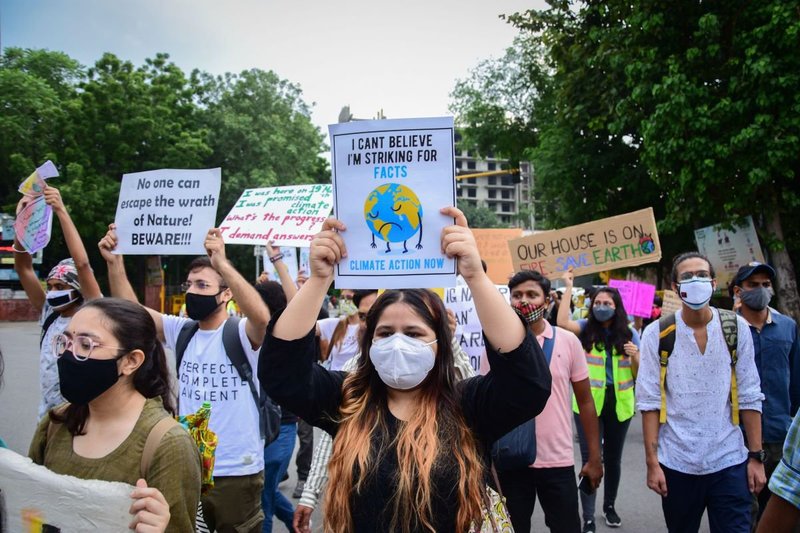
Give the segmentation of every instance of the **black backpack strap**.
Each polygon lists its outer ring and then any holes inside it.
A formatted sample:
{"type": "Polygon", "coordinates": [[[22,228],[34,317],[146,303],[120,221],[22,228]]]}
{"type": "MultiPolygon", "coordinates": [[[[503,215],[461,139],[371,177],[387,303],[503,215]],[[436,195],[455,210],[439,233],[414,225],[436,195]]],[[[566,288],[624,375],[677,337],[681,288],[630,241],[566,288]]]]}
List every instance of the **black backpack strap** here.
{"type": "Polygon", "coordinates": [[[667,413],[666,402],[666,379],[668,359],[674,348],[676,333],[676,320],[675,313],[659,318],[659,341],[658,350],[660,365],[660,388],[661,404],[659,416],[659,422],[662,424],[666,422],[667,413]]]}
{"type": "Polygon", "coordinates": [[[738,361],[738,356],[737,352],[738,346],[738,323],[736,314],[732,311],[724,309],[718,309],[723,335],[730,355],[731,373],[731,386],[730,397],[732,413],[732,423],[737,426],[739,425],[739,412],[738,389],[735,367],[738,361]]]}
{"type": "Polygon", "coordinates": [[[176,367],[176,374],[179,374],[180,370],[180,366],[186,349],[191,339],[197,331],[199,327],[199,323],[194,320],[189,320],[183,324],[177,338],[175,347],[176,367]]]}
{"type": "Polygon", "coordinates": [[[247,383],[254,401],[258,409],[259,415],[260,437],[265,438],[266,428],[265,409],[264,402],[265,394],[260,394],[255,385],[253,378],[253,371],[242,346],[239,334],[239,317],[229,317],[223,327],[223,344],[227,356],[236,369],[240,379],[247,383]]]}
{"type": "Polygon", "coordinates": [[[54,310],[48,315],[46,317],[43,322],[42,327],[40,338],[40,350],[47,332],[54,322],[59,318],[60,314],[59,312],[54,310]]]}

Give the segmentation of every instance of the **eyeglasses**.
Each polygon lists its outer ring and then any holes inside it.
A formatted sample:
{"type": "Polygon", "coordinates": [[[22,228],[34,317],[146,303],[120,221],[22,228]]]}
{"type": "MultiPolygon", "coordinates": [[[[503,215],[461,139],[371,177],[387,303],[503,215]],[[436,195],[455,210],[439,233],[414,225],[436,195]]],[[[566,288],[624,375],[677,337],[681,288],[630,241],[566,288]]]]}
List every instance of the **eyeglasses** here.
{"type": "Polygon", "coordinates": [[[122,352],[125,348],[103,344],[96,341],[90,337],[85,335],[76,335],[74,339],[62,334],[58,334],[53,340],[53,348],[56,355],[60,357],[67,350],[71,350],[73,354],[78,361],[84,361],[89,359],[94,349],[98,347],[105,347],[115,349],[122,352]]]}
{"type": "MultiPolygon", "coordinates": [[[[186,293],[190,288],[194,286],[200,291],[204,291],[213,287],[212,285],[200,280],[196,281],[187,281],[181,284],[181,290],[186,293]]],[[[221,291],[227,288],[226,286],[220,285],[220,291],[221,291]]]]}
{"type": "Polygon", "coordinates": [[[707,279],[711,279],[711,275],[709,271],[705,270],[699,270],[701,271],[690,272],[692,271],[684,272],[678,277],[679,281],[688,281],[695,277],[700,278],[707,279]]]}

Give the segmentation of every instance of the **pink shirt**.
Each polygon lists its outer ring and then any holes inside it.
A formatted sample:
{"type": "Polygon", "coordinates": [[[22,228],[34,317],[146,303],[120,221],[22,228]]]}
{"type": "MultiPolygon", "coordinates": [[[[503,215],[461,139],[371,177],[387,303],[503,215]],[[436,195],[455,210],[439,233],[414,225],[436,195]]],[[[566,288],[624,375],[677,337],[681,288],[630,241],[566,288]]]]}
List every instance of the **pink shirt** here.
{"type": "MultiPolygon", "coordinates": [[[[588,379],[588,368],[584,351],[579,339],[572,333],[559,327],[556,336],[550,366],[552,381],[551,395],[544,409],[536,418],[537,457],[532,467],[539,468],[574,466],[573,436],[572,383],[588,379]]],[[[552,338],[553,328],[548,322],[542,335],[537,335],[537,340],[542,346],[545,338],[552,338]]]]}

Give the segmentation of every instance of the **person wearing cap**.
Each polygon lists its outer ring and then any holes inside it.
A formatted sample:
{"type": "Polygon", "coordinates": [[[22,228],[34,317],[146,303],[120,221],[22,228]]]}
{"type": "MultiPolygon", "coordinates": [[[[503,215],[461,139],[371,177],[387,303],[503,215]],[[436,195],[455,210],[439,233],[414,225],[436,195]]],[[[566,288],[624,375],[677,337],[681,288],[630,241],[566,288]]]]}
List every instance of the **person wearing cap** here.
{"type": "MultiPolygon", "coordinates": [[[[41,334],[40,339],[40,375],[41,395],[38,412],[39,420],[51,409],[65,402],[60,390],[53,339],[62,333],[82,303],[103,296],[90,265],[88,255],[77,230],[66,209],[58,189],[48,185],[44,189],[45,200],[60,223],[65,242],[71,257],[61,261],[51,270],[46,279],[46,292],[42,286],[33,268],[32,256],[22,246],[16,237],[13,245],[16,272],[30,302],[40,317],[41,334]]],[[[25,195],[17,204],[17,215],[34,197],[25,195]]]]}
{"type": "MultiPolygon", "coordinates": [[[[737,302],[737,311],[748,323],[752,334],[755,353],[755,361],[761,381],[761,388],[765,397],[762,414],[762,434],[763,448],[766,452],[765,473],[768,479],[780,461],[783,447],[790,425],[800,403],[800,344],[796,321],[770,307],[769,303],[774,294],[773,288],[776,274],[771,266],[758,262],[752,262],[740,268],[729,287],[729,292],[737,302]]],[[[758,514],[760,518],[772,493],[766,488],[758,496],[759,509],[758,514]]]]}

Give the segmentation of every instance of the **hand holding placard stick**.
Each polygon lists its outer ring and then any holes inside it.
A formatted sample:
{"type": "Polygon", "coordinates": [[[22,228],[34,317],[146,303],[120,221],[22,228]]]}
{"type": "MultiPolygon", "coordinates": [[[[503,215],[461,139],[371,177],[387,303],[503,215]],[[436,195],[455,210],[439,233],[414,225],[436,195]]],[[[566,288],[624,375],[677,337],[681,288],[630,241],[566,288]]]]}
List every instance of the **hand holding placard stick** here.
{"type": "Polygon", "coordinates": [[[515,271],[537,270],[550,279],[557,279],[572,266],[576,276],[584,275],[618,268],[634,266],[659,261],[661,257],[661,249],[652,208],[648,208],[639,211],[556,230],[535,234],[509,241],[509,247],[515,271]]]}

